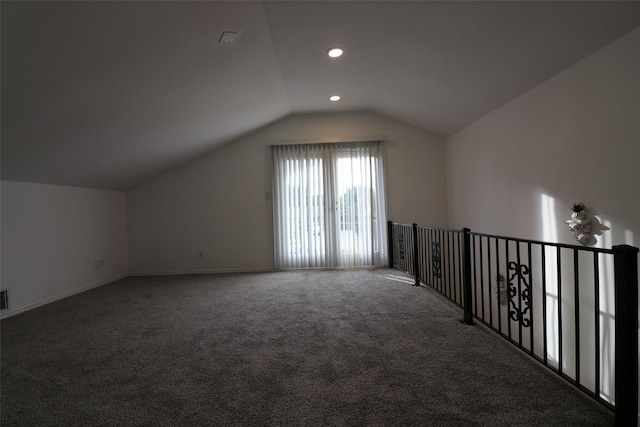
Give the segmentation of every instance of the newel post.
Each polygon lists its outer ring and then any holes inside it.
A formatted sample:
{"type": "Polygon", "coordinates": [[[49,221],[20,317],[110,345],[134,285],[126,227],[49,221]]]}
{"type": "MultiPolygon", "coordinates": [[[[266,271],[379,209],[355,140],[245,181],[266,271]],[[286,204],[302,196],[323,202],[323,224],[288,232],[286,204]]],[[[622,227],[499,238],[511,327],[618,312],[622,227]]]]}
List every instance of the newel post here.
{"type": "Polygon", "coordinates": [[[463,310],[464,312],[463,323],[469,325],[473,325],[472,295],[471,272],[471,255],[470,232],[470,228],[462,228],[462,243],[463,257],[462,261],[463,273],[462,281],[463,297],[463,310]]]}
{"type": "Polygon", "coordinates": [[[414,271],[415,281],[414,286],[420,286],[420,275],[419,264],[418,239],[417,224],[413,222],[412,227],[413,253],[413,257],[414,271]]]}
{"type": "Polygon", "coordinates": [[[612,248],[614,253],[615,305],[615,426],[637,426],[638,408],[638,255],[639,249],[628,245],[619,245],[612,248]]]}

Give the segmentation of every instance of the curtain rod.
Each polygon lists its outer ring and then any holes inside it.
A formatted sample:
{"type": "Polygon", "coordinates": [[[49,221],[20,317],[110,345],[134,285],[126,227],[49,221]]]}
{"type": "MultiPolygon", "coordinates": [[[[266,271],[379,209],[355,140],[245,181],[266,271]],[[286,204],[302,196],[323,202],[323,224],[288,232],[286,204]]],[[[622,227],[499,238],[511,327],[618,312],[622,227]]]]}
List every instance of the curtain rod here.
{"type": "Polygon", "coordinates": [[[334,143],[364,142],[378,141],[385,142],[389,139],[387,135],[373,135],[369,136],[359,136],[337,137],[330,137],[314,139],[300,139],[290,140],[292,139],[274,141],[268,144],[269,146],[284,145],[304,145],[311,144],[334,143]]]}

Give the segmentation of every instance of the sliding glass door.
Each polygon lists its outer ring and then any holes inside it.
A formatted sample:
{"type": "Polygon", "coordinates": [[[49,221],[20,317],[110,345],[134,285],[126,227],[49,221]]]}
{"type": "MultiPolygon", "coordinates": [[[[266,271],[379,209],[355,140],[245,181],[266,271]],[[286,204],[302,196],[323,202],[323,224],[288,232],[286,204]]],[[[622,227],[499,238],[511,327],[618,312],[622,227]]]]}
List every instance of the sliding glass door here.
{"type": "Polygon", "coordinates": [[[379,141],[352,143],[310,144],[273,146],[274,171],[273,186],[276,267],[281,268],[342,267],[382,265],[386,263],[386,226],[383,165],[379,141]]]}

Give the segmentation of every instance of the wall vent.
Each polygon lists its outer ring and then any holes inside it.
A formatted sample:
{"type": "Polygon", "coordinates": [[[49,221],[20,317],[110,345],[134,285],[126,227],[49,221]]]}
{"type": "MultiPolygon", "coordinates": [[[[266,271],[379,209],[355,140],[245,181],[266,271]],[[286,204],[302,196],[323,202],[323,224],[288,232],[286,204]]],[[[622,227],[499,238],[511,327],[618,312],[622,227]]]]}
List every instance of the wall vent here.
{"type": "Polygon", "coordinates": [[[8,292],[7,290],[4,290],[0,291],[0,310],[4,310],[9,308],[8,301],[8,292]]]}

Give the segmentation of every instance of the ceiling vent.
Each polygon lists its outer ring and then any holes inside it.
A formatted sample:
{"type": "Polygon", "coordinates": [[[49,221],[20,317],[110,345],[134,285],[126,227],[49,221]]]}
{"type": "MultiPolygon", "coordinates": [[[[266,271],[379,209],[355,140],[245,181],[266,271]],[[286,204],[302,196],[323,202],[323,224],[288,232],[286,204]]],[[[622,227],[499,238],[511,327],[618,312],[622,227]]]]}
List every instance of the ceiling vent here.
{"type": "Polygon", "coordinates": [[[225,46],[229,46],[235,43],[236,37],[237,39],[238,34],[237,32],[227,31],[223,31],[219,39],[218,44],[225,46]]]}

